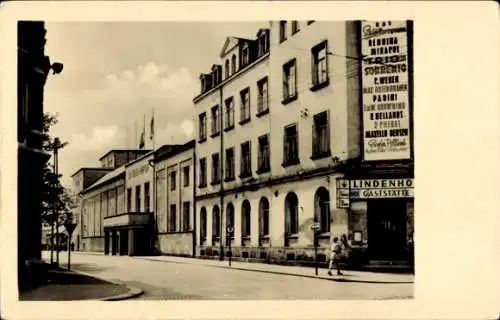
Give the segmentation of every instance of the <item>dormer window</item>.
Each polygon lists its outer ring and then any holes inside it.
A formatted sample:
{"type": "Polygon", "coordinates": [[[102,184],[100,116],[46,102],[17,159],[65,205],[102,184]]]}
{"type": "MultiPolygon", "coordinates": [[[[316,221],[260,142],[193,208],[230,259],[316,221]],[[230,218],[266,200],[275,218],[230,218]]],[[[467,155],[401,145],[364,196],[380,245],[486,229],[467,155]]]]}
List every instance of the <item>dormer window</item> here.
{"type": "Polygon", "coordinates": [[[249,64],[249,56],[250,54],[248,44],[245,43],[245,44],[242,50],[242,59],[241,66],[243,67],[249,64]]]}
{"type": "Polygon", "coordinates": [[[236,65],[236,55],[234,54],[232,55],[231,66],[232,74],[236,73],[237,72],[236,65]]]}
{"type": "Polygon", "coordinates": [[[219,75],[218,74],[218,70],[215,68],[213,71],[213,86],[215,87],[218,83],[218,79],[219,75]]]}
{"type": "Polygon", "coordinates": [[[225,64],[225,79],[229,78],[230,74],[230,66],[229,59],[226,59],[225,64]]]}
{"type": "Polygon", "coordinates": [[[200,77],[201,81],[201,91],[202,93],[206,91],[207,90],[206,86],[207,87],[206,79],[204,75],[203,75],[200,77]]]}
{"type": "Polygon", "coordinates": [[[263,32],[259,37],[258,44],[259,56],[261,56],[268,52],[269,48],[269,46],[267,32],[263,32]]]}

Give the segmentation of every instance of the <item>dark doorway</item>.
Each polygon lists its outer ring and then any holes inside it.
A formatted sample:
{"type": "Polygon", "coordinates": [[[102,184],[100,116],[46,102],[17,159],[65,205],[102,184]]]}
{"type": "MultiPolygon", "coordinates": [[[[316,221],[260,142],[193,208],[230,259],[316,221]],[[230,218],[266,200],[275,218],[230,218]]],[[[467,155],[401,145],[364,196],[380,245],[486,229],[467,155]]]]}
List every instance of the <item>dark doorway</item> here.
{"type": "Polygon", "coordinates": [[[371,260],[405,260],[406,239],[407,225],[406,199],[378,199],[368,201],[368,248],[371,260]]]}
{"type": "Polygon", "coordinates": [[[119,239],[120,243],[119,248],[119,255],[128,255],[128,230],[120,230],[119,232],[120,234],[119,239]]]}

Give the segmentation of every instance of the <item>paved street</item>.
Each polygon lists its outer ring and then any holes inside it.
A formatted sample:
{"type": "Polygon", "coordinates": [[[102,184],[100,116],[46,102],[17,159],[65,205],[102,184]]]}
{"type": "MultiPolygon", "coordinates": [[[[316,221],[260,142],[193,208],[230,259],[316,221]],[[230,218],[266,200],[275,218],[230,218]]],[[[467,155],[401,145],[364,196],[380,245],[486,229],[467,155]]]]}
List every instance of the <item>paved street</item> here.
{"type": "MultiPolygon", "coordinates": [[[[236,270],[192,264],[145,260],[126,256],[110,256],[75,253],[72,257],[72,268],[98,277],[131,285],[144,290],[145,294],[137,299],[146,300],[177,299],[250,299],[254,300],[275,299],[408,299],[413,297],[413,284],[409,283],[386,284],[382,283],[360,283],[336,282],[327,280],[240,270],[236,270]]],[[[67,260],[67,252],[61,252],[60,257],[61,263],[65,264],[67,260]]],[[[51,257],[44,251],[44,258],[51,257]]]]}

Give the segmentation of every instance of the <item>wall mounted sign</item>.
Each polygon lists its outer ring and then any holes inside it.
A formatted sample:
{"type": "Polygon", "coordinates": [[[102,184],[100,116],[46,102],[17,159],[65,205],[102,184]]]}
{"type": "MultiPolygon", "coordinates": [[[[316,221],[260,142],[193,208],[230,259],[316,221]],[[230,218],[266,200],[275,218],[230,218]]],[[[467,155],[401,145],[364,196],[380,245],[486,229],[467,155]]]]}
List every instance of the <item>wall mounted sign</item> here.
{"type": "Polygon", "coordinates": [[[391,198],[414,198],[414,183],[413,179],[361,179],[359,180],[350,180],[350,199],[391,198]]]}
{"type": "Polygon", "coordinates": [[[337,179],[337,208],[349,208],[350,206],[349,184],[349,180],[347,179],[337,179]]]}
{"type": "Polygon", "coordinates": [[[361,29],[361,49],[363,57],[362,66],[363,141],[364,147],[363,158],[367,161],[402,159],[410,159],[411,144],[410,129],[411,117],[409,107],[408,81],[409,77],[408,68],[408,38],[406,21],[363,21],[361,29]]]}

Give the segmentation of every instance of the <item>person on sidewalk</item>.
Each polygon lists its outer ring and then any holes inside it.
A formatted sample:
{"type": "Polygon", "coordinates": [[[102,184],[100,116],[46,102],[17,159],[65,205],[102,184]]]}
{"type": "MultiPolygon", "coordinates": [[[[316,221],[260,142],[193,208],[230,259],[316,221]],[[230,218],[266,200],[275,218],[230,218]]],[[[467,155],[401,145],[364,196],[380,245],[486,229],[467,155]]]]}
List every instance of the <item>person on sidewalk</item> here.
{"type": "Polygon", "coordinates": [[[342,252],[342,246],[338,238],[339,237],[334,237],[333,241],[331,245],[331,251],[329,264],[329,268],[328,275],[332,276],[332,270],[334,266],[335,265],[337,269],[337,275],[343,275],[340,268],[340,259],[342,252]]]}

